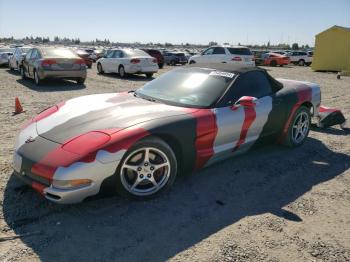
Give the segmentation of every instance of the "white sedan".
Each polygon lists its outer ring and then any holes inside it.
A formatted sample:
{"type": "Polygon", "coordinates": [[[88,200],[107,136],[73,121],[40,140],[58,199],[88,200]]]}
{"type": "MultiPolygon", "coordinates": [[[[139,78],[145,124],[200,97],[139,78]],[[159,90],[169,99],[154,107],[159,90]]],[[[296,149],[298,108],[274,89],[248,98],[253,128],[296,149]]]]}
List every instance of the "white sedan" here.
{"type": "Polygon", "coordinates": [[[145,74],[147,78],[152,78],[153,74],[157,72],[159,68],[157,63],[157,59],[152,57],[145,52],[141,50],[137,49],[114,49],[108,53],[106,57],[100,58],[97,62],[97,69],[100,74],[107,73],[118,73],[122,79],[127,74],[145,74]]]}

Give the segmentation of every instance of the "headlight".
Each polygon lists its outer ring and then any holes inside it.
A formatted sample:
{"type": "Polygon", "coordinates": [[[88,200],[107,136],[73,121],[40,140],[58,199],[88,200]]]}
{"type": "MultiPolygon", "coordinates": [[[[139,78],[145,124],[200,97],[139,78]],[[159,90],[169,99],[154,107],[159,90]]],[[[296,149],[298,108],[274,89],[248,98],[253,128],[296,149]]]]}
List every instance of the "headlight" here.
{"type": "Polygon", "coordinates": [[[70,189],[82,187],[86,186],[91,185],[92,181],[93,180],[87,179],[77,179],[73,180],[53,180],[52,185],[54,187],[60,189],[70,189]]]}

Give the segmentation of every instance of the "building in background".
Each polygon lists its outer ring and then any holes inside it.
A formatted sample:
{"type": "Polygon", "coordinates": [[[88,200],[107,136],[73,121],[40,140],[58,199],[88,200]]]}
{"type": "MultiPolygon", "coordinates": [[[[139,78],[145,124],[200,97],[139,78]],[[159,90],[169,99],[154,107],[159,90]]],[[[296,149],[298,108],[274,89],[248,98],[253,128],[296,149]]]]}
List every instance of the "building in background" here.
{"type": "Polygon", "coordinates": [[[350,28],[338,26],[336,25],[316,35],[316,39],[314,52],[312,65],[312,69],[316,71],[334,71],[341,72],[344,74],[350,75],[350,28]]]}

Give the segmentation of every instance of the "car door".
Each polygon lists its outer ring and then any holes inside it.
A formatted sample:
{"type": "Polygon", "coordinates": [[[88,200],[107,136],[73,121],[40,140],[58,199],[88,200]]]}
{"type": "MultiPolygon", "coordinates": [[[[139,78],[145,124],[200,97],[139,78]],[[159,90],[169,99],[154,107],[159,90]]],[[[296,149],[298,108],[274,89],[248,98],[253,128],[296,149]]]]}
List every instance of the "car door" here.
{"type": "Polygon", "coordinates": [[[34,68],[35,66],[35,62],[37,58],[38,54],[38,50],[37,49],[33,49],[32,53],[31,54],[30,58],[28,62],[28,70],[27,72],[29,77],[33,77],[34,68]]]}
{"type": "Polygon", "coordinates": [[[113,72],[112,67],[112,61],[115,51],[114,49],[114,51],[110,51],[104,59],[103,58],[102,64],[103,70],[107,73],[113,72]]]}
{"type": "Polygon", "coordinates": [[[252,71],[239,75],[220,103],[220,107],[214,109],[218,131],[214,144],[214,154],[213,161],[220,160],[234,154],[248,150],[261,135],[268,120],[268,116],[272,110],[272,90],[266,78],[262,72],[252,71]]]}
{"type": "Polygon", "coordinates": [[[221,47],[215,47],[213,51],[213,53],[210,57],[210,61],[208,62],[217,63],[227,63],[228,59],[228,55],[226,53],[225,48],[221,47]]]}
{"type": "Polygon", "coordinates": [[[202,52],[201,57],[200,55],[197,59],[196,57],[196,62],[199,63],[207,63],[211,62],[211,59],[214,51],[214,47],[212,47],[207,49],[203,52],[202,52]]]}
{"type": "Polygon", "coordinates": [[[28,73],[28,65],[33,49],[32,49],[30,50],[29,50],[24,59],[23,62],[22,67],[23,65],[24,71],[28,76],[27,71],[28,73]]]}

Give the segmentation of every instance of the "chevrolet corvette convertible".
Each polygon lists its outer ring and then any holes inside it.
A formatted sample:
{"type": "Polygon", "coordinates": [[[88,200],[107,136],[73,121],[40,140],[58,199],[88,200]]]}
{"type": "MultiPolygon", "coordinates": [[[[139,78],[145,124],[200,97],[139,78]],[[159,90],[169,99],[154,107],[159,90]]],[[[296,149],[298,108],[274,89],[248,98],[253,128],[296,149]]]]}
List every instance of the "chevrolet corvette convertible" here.
{"type": "Polygon", "coordinates": [[[292,147],[300,146],[308,136],[311,116],[317,116],[320,104],[320,87],[313,83],[273,78],[264,70],[259,68],[238,68],[226,64],[212,65],[190,66],[173,70],[164,74],[135,91],[91,95],[79,97],[60,103],[42,112],[26,123],[22,128],[17,139],[14,156],[14,175],[38,191],[46,198],[57,203],[76,203],[111,188],[123,196],[138,199],[145,199],[158,195],[171,187],[178,173],[201,169],[223,159],[245,152],[254,146],[266,143],[280,143],[292,147]]]}

